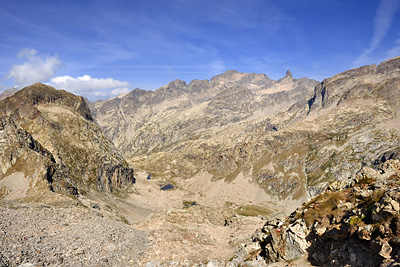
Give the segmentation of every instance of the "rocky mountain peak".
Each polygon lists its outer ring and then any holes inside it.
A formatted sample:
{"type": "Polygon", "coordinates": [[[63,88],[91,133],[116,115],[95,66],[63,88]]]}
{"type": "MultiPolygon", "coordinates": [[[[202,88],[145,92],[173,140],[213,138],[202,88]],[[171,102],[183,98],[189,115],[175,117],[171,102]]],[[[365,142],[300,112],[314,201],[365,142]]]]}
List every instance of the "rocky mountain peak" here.
{"type": "Polygon", "coordinates": [[[189,83],[189,86],[194,87],[192,86],[200,85],[209,84],[209,80],[206,79],[202,80],[195,79],[193,80],[189,83]]]}
{"type": "Polygon", "coordinates": [[[162,102],[167,99],[173,99],[178,97],[185,93],[187,90],[187,86],[186,82],[178,79],[168,83],[168,84],[159,88],[153,92],[152,91],[150,103],[153,104],[157,104],[162,102]]]}
{"type": "Polygon", "coordinates": [[[123,98],[128,98],[137,99],[149,93],[149,91],[143,89],[137,88],[134,89],[129,92],[129,93],[122,97],[123,98]]]}
{"type": "Polygon", "coordinates": [[[188,88],[189,92],[194,93],[199,93],[203,92],[203,93],[207,94],[210,89],[210,81],[206,79],[204,80],[200,80],[194,79],[188,84],[188,88]]]}
{"type": "Polygon", "coordinates": [[[228,70],[222,75],[228,76],[235,75],[235,74],[239,74],[240,73],[236,70],[228,70]]]}
{"type": "Polygon", "coordinates": [[[234,70],[228,70],[223,73],[215,76],[211,78],[211,81],[220,80],[228,79],[232,78],[232,76],[239,74],[241,74],[238,71],[234,70]]]}
{"type": "Polygon", "coordinates": [[[381,74],[385,74],[390,73],[394,71],[400,71],[400,56],[393,58],[384,61],[378,65],[376,69],[376,73],[381,74]]]}
{"type": "Polygon", "coordinates": [[[187,86],[186,82],[179,79],[167,83],[169,84],[166,85],[161,87],[154,91],[154,95],[158,96],[156,95],[162,94],[166,96],[167,97],[175,97],[180,95],[185,91],[186,91],[187,86]]]}
{"type": "MultiPolygon", "coordinates": [[[[22,89],[13,95],[0,101],[0,114],[14,122],[31,136],[30,140],[34,140],[39,144],[34,147],[43,147],[39,150],[47,151],[55,161],[56,166],[51,166],[53,169],[52,173],[57,173],[57,178],[53,177],[49,182],[54,190],[75,194],[89,190],[109,192],[130,186],[135,180],[132,170],[110,141],[105,138],[98,127],[93,121],[91,113],[85,99],[63,90],[59,90],[44,84],[38,83],[22,89]]],[[[12,162],[5,172],[10,173],[14,164],[27,165],[27,157],[21,156],[20,162],[12,162]]]]}
{"type": "Polygon", "coordinates": [[[11,89],[7,89],[1,92],[0,93],[0,100],[4,99],[12,95],[18,91],[20,89],[16,88],[9,88],[11,89]]]}
{"type": "Polygon", "coordinates": [[[53,105],[60,106],[80,115],[84,118],[90,121],[93,121],[92,115],[87,103],[82,96],[77,96],[69,92],[62,90],[58,90],[51,86],[40,83],[37,83],[30,86],[24,88],[15,93],[11,98],[4,99],[2,104],[5,108],[6,112],[11,112],[11,110],[17,110],[29,112],[30,114],[29,110],[25,110],[31,105],[36,106],[43,104],[48,104],[53,105]]]}
{"type": "Polygon", "coordinates": [[[289,79],[293,78],[292,74],[290,70],[287,70],[285,75],[283,79],[289,79]]]}
{"type": "Polygon", "coordinates": [[[187,85],[186,82],[179,79],[177,79],[175,80],[170,82],[164,87],[170,90],[171,89],[180,89],[186,86],[187,85]]]}

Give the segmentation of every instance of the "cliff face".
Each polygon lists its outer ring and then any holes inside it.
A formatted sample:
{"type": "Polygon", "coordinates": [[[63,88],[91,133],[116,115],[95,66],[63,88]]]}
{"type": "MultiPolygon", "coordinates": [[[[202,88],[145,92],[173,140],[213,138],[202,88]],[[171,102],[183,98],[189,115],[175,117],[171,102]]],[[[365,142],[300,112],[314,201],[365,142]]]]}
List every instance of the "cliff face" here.
{"type": "Polygon", "coordinates": [[[28,133],[19,127],[11,120],[8,117],[0,116],[0,151],[2,156],[0,158],[0,176],[3,180],[0,180],[0,193],[2,198],[11,199],[21,197],[25,197],[33,191],[47,190],[51,189],[51,181],[53,174],[53,170],[55,166],[55,161],[50,152],[45,149],[28,133]]]}
{"type": "MultiPolygon", "coordinates": [[[[58,191],[64,191],[74,194],[82,193],[86,191],[112,191],[116,189],[122,189],[135,182],[133,171],[128,165],[111,142],[104,137],[98,127],[93,121],[88,105],[83,98],[64,91],[60,91],[43,84],[36,84],[25,88],[0,102],[0,113],[8,129],[13,125],[19,129],[18,131],[28,137],[21,139],[21,134],[17,135],[20,145],[36,152],[47,158],[48,164],[43,163],[47,168],[46,180],[52,189],[58,191]]],[[[3,175],[11,173],[15,165],[24,166],[29,158],[25,155],[11,159],[6,155],[13,152],[11,142],[6,142],[8,146],[2,156],[3,166],[3,175]]],[[[31,165],[31,170],[36,169],[31,165]]]]}
{"type": "Polygon", "coordinates": [[[377,66],[375,65],[370,65],[355,69],[352,69],[336,75],[323,81],[322,83],[315,87],[314,96],[310,99],[309,104],[310,110],[321,108],[326,108],[334,104],[339,105],[346,101],[357,99],[372,99],[385,102],[396,105],[395,101],[399,98],[400,94],[396,88],[398,76],[398,72],[400,59],[397,57],[383,62],[377,66]]]}

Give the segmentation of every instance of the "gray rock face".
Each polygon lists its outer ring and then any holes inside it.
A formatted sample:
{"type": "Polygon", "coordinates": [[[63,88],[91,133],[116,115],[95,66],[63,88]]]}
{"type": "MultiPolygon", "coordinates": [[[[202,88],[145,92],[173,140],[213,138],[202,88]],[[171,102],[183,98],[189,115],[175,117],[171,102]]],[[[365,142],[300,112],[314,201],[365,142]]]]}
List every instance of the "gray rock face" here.
{"type": "Polygon", "coordinates": [[[396,58],[389,59],[383,62],[377,66],[376,73],[379,74],[389,74],[393,72],[394,71],[398,71],[400,68],[400,57],[394,57],[396,58]]]}
{"type": "Polygon", "coordinates": [[[400,68],[400,58],[398,57],[383,62],[377,66],[373,64],[359,68],[346,71],[324,80],[323,82],[315,87],[314,95],[312,99],[310,99],[309,106],[310,110],[320,107],[328,107],[332,104],[340,105],[343,101],[353,99],[363,99],[372,98],[378,100],[383,100],[390,101],[399,97],[398,92],[394,86],[396,86],[398,77],[398,72],[400,68]]]}

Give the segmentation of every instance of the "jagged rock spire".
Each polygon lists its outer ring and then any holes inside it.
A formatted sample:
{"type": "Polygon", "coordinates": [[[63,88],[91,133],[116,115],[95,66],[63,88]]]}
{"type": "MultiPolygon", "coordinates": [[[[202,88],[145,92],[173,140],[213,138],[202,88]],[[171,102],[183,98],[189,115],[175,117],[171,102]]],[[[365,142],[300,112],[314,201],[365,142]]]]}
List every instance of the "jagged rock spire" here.
{"type": "Polygon", "coordinates": [[[286,78],[293,78],[292,74],[290,70],[287,70],[286,73],[285,78],[284,76],[284,80],[286,78]]]}

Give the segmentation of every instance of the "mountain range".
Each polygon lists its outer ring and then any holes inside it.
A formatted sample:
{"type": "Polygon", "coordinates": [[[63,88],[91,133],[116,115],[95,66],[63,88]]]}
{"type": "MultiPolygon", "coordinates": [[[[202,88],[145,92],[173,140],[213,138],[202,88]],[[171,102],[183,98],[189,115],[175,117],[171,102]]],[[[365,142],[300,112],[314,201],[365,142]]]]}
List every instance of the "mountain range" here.
{"type": "MultiPolygon", "coordinates": [[[[134,264],[140,264],[156,259],[162,261],[187,259],[203,263],[214,258],[228,263],[228,259],[252,260],[256,265],[279,260],[292,260],[306,253],[305,247],[301,253],[283,253],[273,256],[278,245],[271,243],[276,249],[266,248],[267,233],[276,228],[263,227],[264,238],[246,245],[263,247],[251,255],[234,253],[243,242],[268,219],[284,217],[303,205],[303,209],[310,209],[308,202],[326,194],[326,189],[340,191],[355,187],[354,179],[366,170],[382,170],[382,163],[400,160],[400,56],[375,65],[370,65],[342,72],[321,82],[306,78],[295,79],[289,70],[282,79],[272,80],[264,74],[242,73],[231,69],[208,80],[193,80],[189,84],[178,79],[154,91],[136,89],[111,99],[91,103],[79,96],[39,83],[24,88],[0,100],[0,195],[5,206],[16,202],[82,207],[104,217],[130,224],[151,236],[153,244],[146,255],[134,264]],[[185,250],[180,254],[174,254],[174,250],[185,250]]],[[[315,264],[327,264],[328,260],[316,257],[308,259],[315,264]]],[[[380,249],[372,249],[379,259],[384,254],[380,249]]],[[[285,251],[292,249],[278,242],[285,251]]],[[[9,256],[8,263],[15,261],[15,257],[9,256]]],[[[311,233],[315,229],[307,228],[304,232],[311,233]]]]}

